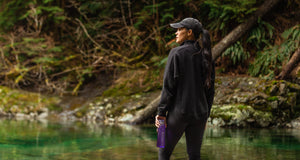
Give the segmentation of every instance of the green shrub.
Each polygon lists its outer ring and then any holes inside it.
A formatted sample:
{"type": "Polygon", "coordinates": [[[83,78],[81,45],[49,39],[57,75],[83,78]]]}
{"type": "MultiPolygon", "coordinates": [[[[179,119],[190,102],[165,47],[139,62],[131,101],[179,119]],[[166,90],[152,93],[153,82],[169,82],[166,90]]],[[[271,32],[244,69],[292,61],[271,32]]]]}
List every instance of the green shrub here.
{"type": "Polygon", "coordinates": [[[208,13],[204,12],[201,14],[207,14],[202,16],[204,17],[208,15],[208,20],[210,20],[210,24],[209,22],[208,27],[211,31],[221,31],[223,35],[227,34],[230,29],[232,26],[232,24],[236,24],[241,23],[247,20],[248,15],[250,15],[254,12],[255,12],[257,8],[255,6],[257,2],[256,0],[235,0],[227,1],[229,0],[224,1],[214,0],[206,0],[202,6],[202,8],[209,8],[209,12],[208,13]]]}
{"type": "Polygon", "coordinates": [[[233,63],[233,65],[241,64],[242,63],[247,59],[251,56],[250,55],[249,52],[245,51],[243,47],[240,42],[241,41],[237,41],[234,45],[231,45],[228,49],[227,48],[224,52],[222,56],[225,57],[225,56],[230,57],[230,58],[233,63]]]}
{"type": "Polygon", "coordinates": [[[279,45],[275,45],[273,46],[269,45],[265,47],[263,51],[258,52],[256,57],[254,63],[250,65],[249,70],[250,74],[253,76],[259,76],[259,75],[263,76],[268,79],[273,79],[275,76],[275,71],[281,69],[282,63],[288,61],[291,56],[290,55],[300,46],[299,41],[300,43],[300,25],[297,25],[283,32],[281,36],[285,40],[279,45]]]}
{"type": "Polygon", "coordinates": [[[251,44],[257,48],[258,49],[262,49],[264,46],[269,45],[273,42],[270,42],[270,41],[273,37],[274,27],[269,23],[265,21],[263,21],[259,18],[256,26],[252,29],[251,30],[247,36],[248,36],[247,40],[246,41],[247,44],[251,44]]]}
{"type": "Polygon", "coordinates": [[[56,23],[60,22],[66,18],[63,14],[63,10],[59,6],[55,5],[54,0],[38,0],[40,1],[32,0],[11,0],[8,2],[4,1],[0,2],[0,7],[2,4],[3,8],[0,14],[0,27],[2,31],[11,31],[16,24],[21,24],[21,22],[25,22],[26,20],[28,25],[32,25],[32,29],[37,30],[41,30],[43,25],[48,25],[49,28],[52,28],[52,22],[56,23]]]}

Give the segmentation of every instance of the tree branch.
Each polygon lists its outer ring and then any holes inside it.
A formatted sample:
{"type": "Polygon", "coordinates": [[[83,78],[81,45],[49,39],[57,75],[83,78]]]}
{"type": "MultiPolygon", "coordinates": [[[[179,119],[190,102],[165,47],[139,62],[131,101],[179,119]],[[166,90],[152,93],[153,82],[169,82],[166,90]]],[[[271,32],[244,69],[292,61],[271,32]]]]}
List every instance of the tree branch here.
{"type": "Polygon", "coordinates": [[[238,26],[233,30],[217,44],[212,48],[212,55],[214,60],[216,60],[222,53],[225,50],[232,44],[236,42],[240,37],[250,29],[251,29],[253,25],[255,25],[258,19],[259,18],[263,16],[281,0],[266,0],[254,14],[254,15],[250,17],[247,21],[243,23],[238,26]]]}
{"type": "Polygon", "coordinates": [[[287,77],[294,68],[299,64],[300,60],[300,48],[298,48],[294,53],[290,60],[289,61],[282,70],[280,74],[276,77],[276,79],[280,79],[282,80],[287,78],[287,77]]]}

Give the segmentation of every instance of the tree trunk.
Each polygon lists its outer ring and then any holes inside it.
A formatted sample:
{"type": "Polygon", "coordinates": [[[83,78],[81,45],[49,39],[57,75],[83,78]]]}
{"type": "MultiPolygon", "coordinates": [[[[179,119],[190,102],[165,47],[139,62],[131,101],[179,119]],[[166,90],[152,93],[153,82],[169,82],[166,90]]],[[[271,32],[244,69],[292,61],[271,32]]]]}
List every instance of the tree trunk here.
{"type": "Polygon", "coordinates": [[[298,48],[293,55],[289,61],[286,65],[282,70],[280,74],[276,77],[276,79],[280,79],[282,80],[287,78],[287,77],[294,68],[299,64],[300,58],[300,48],[298,48]]]}
{"type": "Polygon", "coordinates": [[[146,120],[147,118],[152,116],[156,111],[157,110],[157,106],[159,103],[161,96],[159,96],[155,99],[148,105],[142,110],[136,113],[135,117],[129,122],[132,124],[139,124],[146,120]]]}
{"type": "MultiPolygon", "coordinates": [[[[214,60],[220,56],[222,52],[232,44],[235,42],[246,32],[257,22],[258,18],[262,17],[267,12],[281,0],[266,0],[262,5],[254,14],[254,15],[249,18],[245,23],[241,24],[232,31],[224,38],[217,44],[212,48],[212,55],[214,60]]],[[[160,96],[154,100],[145,108],[137,113],[133,119],[130,123],[135,124],[139,124],[141,123],[149,117],[153,115],[157,109],[157,106],[160,100],[160,96]]]]}
{"type": "Polygon", "coordinates": [[[212,48],[212,55],[214,60],[215,60],[221,55],[224,50],[228,48],[231,44],[235,43],[240,37],[250,29],[251,29],[253,25],[255,25],[258,19],[259,18],[266,14],[271,8],[277,4],[280,0],[266,0],[254,14],[245,22],[241,24],[233,30],[217,44],[212,48]]]}

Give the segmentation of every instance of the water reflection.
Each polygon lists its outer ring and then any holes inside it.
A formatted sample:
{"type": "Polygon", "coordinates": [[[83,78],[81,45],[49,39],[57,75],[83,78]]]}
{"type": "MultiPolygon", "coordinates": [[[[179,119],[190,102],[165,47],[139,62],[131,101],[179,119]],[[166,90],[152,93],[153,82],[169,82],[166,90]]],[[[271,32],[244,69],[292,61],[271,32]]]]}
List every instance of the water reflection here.
{"type": "MultiPolygon", "coordinates": [[[[3,160],[28,160],[51,160],[90,160],[148,160],[157,159],[156,136],[156,132],[153,126],[148,126],[112,125],[110,126],[106,125],[75,122],[54,123],[52,122],[0,120],[0,159],[3,160]]],[[[300,130],[262,129],[233,129],[207,128],[204,139],[202,151],[202,159],[213,160],[267,159],[296,159],[296,157],[300,157],[299,153],[300,147],[300,130]]],[[[172,156],[173,160],[187,159],[185,141],[183,137],[176,147],[172,156]]]]}
{"type": "Polygon", "coordinates": [[[300,149],[300,142],[299,138],[300,132],[299,130],[275,129],[232,129],[208,128],[206,131],[206,135],[205,142],[202,153],[211,153],[206,155],[207,159],[225,159],[223,160],[232,159],[246,159],[244,160],[253,159],[253,160],[260,159],[267,159],[273,160],[277,159],[281,160],[285,159],[296,160],[300,155],[299,151],[300,149]]]}

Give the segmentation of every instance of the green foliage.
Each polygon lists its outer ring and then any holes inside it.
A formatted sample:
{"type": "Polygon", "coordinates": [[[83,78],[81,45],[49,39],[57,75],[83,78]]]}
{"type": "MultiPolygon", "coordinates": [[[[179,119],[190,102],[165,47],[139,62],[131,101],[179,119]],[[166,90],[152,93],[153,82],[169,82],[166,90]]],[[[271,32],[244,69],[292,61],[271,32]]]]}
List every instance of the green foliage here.
{"type": "MultiPolygon", "coordinates": [[[[246,21],[262,2],[262,0],[226,0],[222,1],[214,0],[175,0],[155,1],[151,0],[135,1],[79,0],[66,1],[50,0],[2,0],[0,4],[0,26],[1,30],[0,43],[0,78],[7,80],[9,85],[27,84],[29,82],[45,85],[49,88],[72,91],[75,95],[87,81],[99,73],[109,73],[117,70],[140,69],[155,70],[149,75],[144,75],[143,83],[152,84],[156,85],[143,86],[137,82],[130,82],[126,88],[140,85],[146,90],[159,86],[157,81],[161,79],[160,73],[167,60],[166,56],[170,49],[174,46],[175,30],[169,27],[169,23],[176,22],[186,17],[195,17],[203,23],[204,27],[209,29],[213,41],[218,40],[239,24],[246,21]]],[[[225,51],[224,56],[229,56],[233,65],[240,65],[249,58],[249,52],[253,53],[263,48],[272,50],[273,34],[277,33],[271,25],[270,21],[259,20],[257,26],[244,37],[225,51]]],[[[289,55],[297,46],[295,42],[299,33],[288,31],[283,34],[288,38],[283,47],[276,48],[289,55]]],[[[279,59],[282,55],[273,57],[273,51],[269,51],[268,55],[257,56],[260,63],[264,63],[266,58],[279,59]]],[[[261,70],[261,64],[256,68],[255,75],[263,73],[268,75],[268,71],[261,70]]],[[[273,65],[280,65],[282,60],[268,62],[273,65]]],[[[266,64],[266,68],[271,66],[266,64]]]]}
{"type": "Polygon", "coordinates": [[[135,24],[133,25],[137,28],[142,24],[148,19],[151,18],[151,15],[160,14],[161,17],[160,20],[161,23],[165,23],[167,19],[172,19],[174,18],[172,12],[173,14],[174,8],[175,7],[165,7],[168,6],[168,2],[164,1],[166,2],[161,2],[156,4],[146,5],[141,11],[136,13],[136,14],[138,17],[138,18],[135,24]],[[160,12],[157,11],[159,10],[160,12]]]}
{"type": "Polygon", "coordinates": [[[153,65],[159,67],[157,68],[161,68],[165,67],[166,63],[167,63],[168,57],[165,57],[155,56],[151,58],[151,61],[155,64],[153,65]]]}
{"type": "Polygon", "coordinates": [[[15,23],[19,21],[19,17],[25,14],[26,10],[28,10],[24,8],[32,1],[14,0],[12,0],[8,2],[6,1],[0,1],[0,6],[3,6],[1,11],[0,14],[0,26],[1,30],[10,30],[15,24],[15,23]]]}
{"type": "Polygon", "coordinates": [[[241,64],[242,63],[250,57],[250,56],[249,52],[245,51],[244,50],[243,46],[241,44],[239,40],[238,42],[237,42],[233,45],[231,45],[228,49],[227,48],[224,52],[222,56],[223,57],[228,56],[226,57],[230,57],[230,58],[233,63],[233,65],[241,64]]]}
{"type": "Polygon", "coordinates": [[[250,15],[258,9],[254,5],[258,2],[255,0],[235,0],[227,1],[229,0],[224,1],[214,0],[206,0],[201,7],[204,10],[210,9],[209,10],[208,12],[202,12],[202,16],[204,17],[208,15],[208,19],[210,22],[208,26],[209,29],[213,31],[222,31],[223,35],[227,33],[232,26],[230,25],[244,22],[247,18],[249,14],[250,15]]]}
{"type": "Polygon", "coordinates": [[[81,11],[81,18],[88,18],[84,16],[88,14],[90,18],[94,18],[99,17],[97,16],[104,18],[109,17],[113,17],[115,14],[115,10],[112,9],[115,8],[119,8],[120,6],[119,2],[110,1],[102,0],[96,1],[82,0],[78,0],[80,4],[78,7],[79,11],[81,11]]]}
{"type": "Polygon", "coordinates": [[[164,1],[157,3],[154,2],[154,3],[146,5],[143,5],[142,10],[135,13],[137,17],[136,22],[134,25],[137,29],[141,24],[147,23],[147,20],[151,19],[153,15],[157,15],[159,16],[155,18],[158,18],[160,23],[164,25],[171,21],[173,19],[175,14],[176,16],[179,10],[176,10],[176,8],[183,8],[184,6],[185,5],[191,1],[192,0],[184,0],[186,1],[179,0],[175,0],[173,1],[164,1]]]}
{"type": "Polygon", "coordinates": [[[284,38],[283,44],[282,42],[281,45],[277,45],[271,46],[269,45],[265,47],[263,51],[258,52],[258,53],[253,64],[249,66],[249,71],[252,76],[265,76],[265,78],[271,79],[275,77],[275,75],[274,71],[281,69],[282,63],[289,60],[291,54],[298,48],[299,48],[300,43],[300,25],[297,25],[287,30],[282,33],[282,37],[284,38]]]}
{"type": "Polygon", "coordinates": [[[244,110],[248,109],[248,106],[244,105],[237,105],[237,108],[240,110],[244,110]]]}
{"type": "Polygon", "coordinates": [[[21,18],[20,16],[20,20],[30,17],[36,17],[43,16],[47,16],[47,19],[51,19],[55,22],[57,23],[65,19],[65,16],[59,15],[60,14],[63,12],[63,9],[62,9],[57,6],[39,6],[35,8],[31,8],[31,10],[28,10],[21,18]]]}
{"type": "MultiPolygon", "coordinates": [[[[203,2],[198,1],[188,0],[170,0],[166,1],[157,1],[159,2],[151,1],[146,2],[148,3],[143,3],[140,7],[141,9],[134,13],[135,17],[133,26],[137,29],[142,30],[149,30],[150,34],[154,34],[156,42],[158,47],[157,50],[164,48],[165,41],[170,41],[175,38],[175,30],[169,27],[169,23],[171,23],[183,18],[185,18],[181,16],[187,13],[196,12],[198,11],[191,11],[191,10],[188,4],[192,4],[196,6],[203,2]]],[[[164,50],[154,54],[160,56],[163,54],[160,52],[165,52],[164,50]]]]}
{"type": "Polygon", "coordinates": [[[60,22],[66,18],[62,13],[63,13],[63,9],[62,9],[58,6],[53,5],[53,0],[41,0],[43,1],[29,0],[24,1],[22,0],[11,0],[8,2],[4,1],[0,2],[0,5],[4,6],[2,12],[0,12],[0,27],[2,31],[10,31],[18,23],[26,21],[26,20],[34,25],[33,27],[37,30],[37,29],[41,30],[42,25],[49,23],[48,26],[52,22],[56,23],[60,22]]]}
{"type": "Polygon", "coordinates": [[[35,93],[23,92],[18,90],[14,90],[6,87],[0,86],[0,100],[1,98],[0,110],[5,110],[3,111],[14,113],[12,114],[19,113],[34,112],[38,112],[39,110],[40,109],[48,106],[57,104],[59,101],[59,99],[54,97],[45,97],[35,93]]]}
{"type": "Polygon", "coordinates": [[[261,49],[263,47],[267,45],[270,45],[271,42],[270,41],[273,37],[274,27],[269,23],[260,19],[258,19],[257,25],[249,32],[248,37],[246,42],[255,46],[256,46],[257,49],[261,49]]]}
{"type": "MultiPolygon", "coordinates": [[[[61,55],[63,48],[62,46],[56,46],[44,38],[23,37],[14,39],[13,39],[11,43],[2,46],[1,48],[4,53],[4,57],[0,58],[1,61],[7,63],[4,63],[0,71],[0,74],[7,76],[7,80],[12,80],[16,85],[31,81],[36,81],[29,78],[33,75],[38,75],[43,78],[44,76],[48,77],[47,73],[53,73],[63,71],[64,69],[63,67],[66,62],[70,62],[73,58],[69,58],[70,56],[65,57],[61,55]]],[[[48,79],[44,79],[48,84],[48,79]]],[[[8,38],[3,36],[2,38],[8,38]]]]}
{"type": "Polygon", "coordinates": [[[282,43],[281,48],[282,53],[287,56],[292,54],[296,49],[300,47],[300,25],[297,25],[283,32],[281,36],[287,41],[285,41],[282,43]]]}
{"type": "Polygon", "coordinates": [[[268,97],[267,100],[270,101],[277,101],[278,99],[278,97],[276,96],[271,96],[273,97],[268,97]]]}
{"type": "Polygon", "coordinates": [[[274,77],[275,75],[274,70],[276,69],[275,67],[279,66],[279,65],[282,60],[280,56],[280,54],[278,54],[278,46],[272,47],[273,46],[269,46],[269,48],[265,48],[264,51],[262,51],[258,52],[255,60],[254,63],[249,66],[249,71],[252,76],[264,75],[268,75],[270,77],[274,77]]]}

